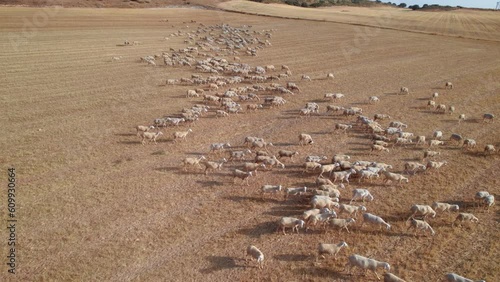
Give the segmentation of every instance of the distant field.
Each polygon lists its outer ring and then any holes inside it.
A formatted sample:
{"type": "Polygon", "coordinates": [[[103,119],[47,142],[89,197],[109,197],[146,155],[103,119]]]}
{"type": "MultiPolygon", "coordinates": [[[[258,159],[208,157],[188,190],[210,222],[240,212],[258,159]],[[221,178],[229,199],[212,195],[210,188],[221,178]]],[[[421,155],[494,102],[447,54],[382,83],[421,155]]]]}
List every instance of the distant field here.
{"type": "MultiPolygon", "coordinates": [[[[0,7],[0,87],[2,170],[17,168],[18,237],[18,263],[16,276],[7,273],[7,230],[0,231],[1,256],[0,281],[377,281],[371,272],[365,277],[357,270],[351,276],[343,270],[347,256],[356,253],[391,263],[391,271],[407,281],[440,281],[446,272],[456,272],[475,279],[499,281],[500,216],[498,204],[488,212],[472,205],[473,194],[482,189],[499,196],[500,155],[483,156],[482,150],[487,143],[500,147],[500,51],[497,20],[491,14],[470,12],[423,13],[349,8],[306,10],[280,6],[280,16],[330,18],[336,21],[376,25],[378,15],[390,15],[384,29],[327,22],[275,18],[199,9],[75,9],[0,7]],[[341,192],[340,203],[348,203],[354,188],[368,188],[376,199],[366,204],[367,210],[386,219],[393,227],[390,232],[361,227],[360,216],[350,232],[330,230],[326,235],[319,229],[286,236],[276,232],[276,222],[283,216],[299,216],[310,207],[306,199],[260,196],[259,189],[264,184],[281,184],[285,187],[307,186],[312,191],[318,173],[304,174],[302,164],[307,155],[326,155],[329,161],[334,154],[345,153],[354,159],[391,163],[394,172],[402,172],[406,161],[422,161],[424,146],[389,146],[390,153],[369,155],[371,140],[354,117],[326,114],[327,104],[349,107],[361,107],[368,118],[382,112],[409,125],[405,130],[431,139],[434,130],[443,130],[445,146],[435,149],[441,152],[437,159],[449,162],[437,173],[410,175],[408,185],[385,185],[381,179],[360,183],[355,179],[341,192]],[[185,48],[186,33],[193,33],[201,23],[209,27],[223,23],[253,31],[273,30],[269,45],[251,57],[240,49],[240,60],[253,66],[276,65],[269,75],[281,74],[280,65],[288,65],[294,74],[275,83],[296,82],[302,91],[284,97],[288,102],[282,107],[249,112],[244,109],[249,102],[240,102],[244,110],[227,118],[215,118],[215,104],[197,123],[164,128],[157,144],[141,144],[134,127],[151,124],[157,117],[179,115],[182,109],[204,101],[200,98],[186,99],[186,91],[207,85],[166,85],[166,78],[186,78],[194,74],[210,76],[191,67],[167,67],[158,59],[156,68],[140,62],[140,57],[185,48]],[[228,162],[223,169],[205,176],[202,170],[183,171],[179,165],[184,158],[202,155],[217,161],[228,154],[209,154],[209,143],[230,142],[233,151],[247,149],[242,144],[246,136],[260,136],[276,145],[268,149],[273,155],[282,149],[300,152],[293,161],[284,159],[286,168],[261,171],[245,187],[234,181],[231,171],[242,166],[242,161],[228,162]],[[411,204],[431,204],[434,200],[460,203],[462,211],[474,213],[480,222],[453,228],[451,224],[456,214],[441,214],[429,221],[437,234],[433,237],[408,233],[406,222],[411,204]],[[474,18],[478,24],[462,25],[443,33],[489,39],[477,40],[398,31],[393,30],[414,20],[422,31],[435,32],[425,17],[435,17],[441,27],[455,16],[461,21],[474,18]],[[350,247],[339,254],[337,259],[317,259],[317,244],[337,243],[344,239],[350,247]],[[265,268],[261,271],[244,261],[244,250],[252,243],[265,253],[265,268]],[[425,107],[433,92],[440,92],[436,103],[456,106],[454,114],[439,114],[425,107]],[[450,133],[459,133],[478,142],[477,149],[467,151],[449,141],[450,133]],[[297,115],[307,102],[318,102],[321,114],[303,118],[297,115]],[[173,143],[172,132],[193,129],[185,142],[173,143]],[[310,146],[298,146],[298,134],[310,133],[316,142],[310,146]],[[353,130],[347,134],[333,131],[336,123],[353,124],[353,130]],[[329,101],[322,97],[328,92],[345,93],[345,100],[329,101]],[[483,113],[494,113],[498,118],[492,123],[482,123],[483,113]],[[380,104],[368,104],[368,96],[380,96],[380,104]],[[397,95],[401,86],[409,87],[411,95],[397,95]],[[457,116],[463,112],[468,119],[459,125],[457,116]],[[454,82],[454,90],[443,88],[447,81],[454,82]],[[324,79],[330,71],[336,75],[334,80],[324,79]],[[303,73],[312,77],[311,81],[300,80],[303,73]],[[123,46],[125,39],[138,45],[123,46]],[[171,36],[180,30],[184,36],[171,36]]],[[[257,12],[276,13],[279,6],[234,2],[224,8],[252,7],[257,12]]],[[[6,222],[5,204],[7,196],[5,189],[0,194],[1,219],[6,222]]],[[[220,87],[219,93],[236,86],[251,86],[255,81],[220,87]]],[[[261,98],[282,95],[275,92],[259,91],[261,98]]],[[[234,56],[219,51],[218,55],[234,63],[234,56]]],[[[382,120],[380,125],[387,127],[390,120],[382,120]]]]}
{"type": "Polygon", "coordinates": [[[313,9],[314,8],[304,8],[281,4],[263,4],[249,1],[239,0],[235,0],[221,3],[217,6],[224,9],[249,13],[283,17],[319,20],[374,26],[402,30],[461,37],[484,39],[500,41],[500,12],[496,11],[482,11],[466,9],[462,9],[450,11],[430,12],[414,11],[407,9],[403,9],[388,7],[364,8],[366,7],[337,7],[313,9]]]}

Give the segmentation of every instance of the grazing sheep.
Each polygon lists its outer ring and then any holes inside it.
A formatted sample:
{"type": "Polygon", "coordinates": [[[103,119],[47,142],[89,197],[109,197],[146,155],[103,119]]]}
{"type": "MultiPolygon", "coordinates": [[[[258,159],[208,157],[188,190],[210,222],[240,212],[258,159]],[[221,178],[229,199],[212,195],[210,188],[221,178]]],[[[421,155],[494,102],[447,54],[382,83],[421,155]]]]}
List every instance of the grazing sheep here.
{"type": "Polygon", "coordinates": [[[265,193],[271,194],[275,194],[282,191],[282,185],[264,185],[261,187],[261,191],[263,195],[265,193]]]}
{"type": "Polygon", "coordinates": [[[339,228],[339,233],[340,233],[342,229],[346,229],[347,232],[350,233],[348,226],[355,223],[355,219],[354,218],[342,219],[332,218],[327,222],[328,226],[335,228],[339,228]]]}
{"type": "Polygon", "coordinates": [[[331,112],[339,112],[345,110],[345,108],[340,106],[330,105],[329,105],[326,107],[327,109],[326,113],[331,112]]]}
{"type": "Polygon", "coordinates": [[[444,141],[438,140],[429,140],[429,147],[437,146],[440,145],[444,145],[444,141]]]}
{"type": "Polygon", "coordinates": [[[252,257],[252,261],[254,259],[257,261],[259,269],[262,269],[263,267],[264,258],[264,254],[256,247],[252,245],[250,246],[248,246],[246,251],[246,255],[252,257]]]}
{"type": "Polygon", "coordinates": [[[421,215],[425,219],[427,216],[432,215],[433,219],[436,215],[436,212],[433,210],[431,206],[427,205],[413,205],[410,209],[411,213],[412,213],[408,219],[406,220],[409,220],[416,215],[421,215]]]}
{"type": "Polygon", "coordinates": [[[450,141],[458,142],[457,143],[457,145],[460,145],[462,143],[463,139],[463,138],[460,134],[452,133],[450,137],[450,141]]]}
{"type": "Polygon", "coordinates": [[[385,271],[390,271],[390,266],[387,262],[382,262],[355,254],[348,257],[348,261],[346,265],[349,269],[348,268],[348,273],[351,274],[351,271],[352,267],[358,267],[366,271],[366,270],[370,270],[375,273],[376,276],[379,281],[380,279],[376,271],[378,267],[379,268],[384,268],[385,271]]]}
{"type": "Polygon", "coordinates": [[[341,242],[337,244],[333,244],[319,243],[318,248],[318,255],[325,259],[324,254],[327,254],[332,255],[336,260],[336,255],[339,253],[342,248],[347,247],[348,247],[348,245],[345,241],[341,241],[341,242]]]}
{"type": "Polygon", "coordinates": [[[339,207],[339,214],[344,213],[346,213],[350,215],[354,214],[354,217],[358,217],[357,216],[358,211],[362,212],[366,212],[366,207],[361,205],[362,206],[356,206],[344,204],[341,204],[339,207]]]}
{"type": "Polygon", "coordinates": [[[408,183],[409,181],[409,179],[400,174],[388,172],[389,171],[384,171],[383,174],[386,180],[386,184],[387,184],[393,181],[398,183],[398,184],[402,185],[403,182],[408,183]]]}
{"type": "Polygon", "coordinates": [[[444,203],[440,202],[433,202],[431,206],[434,211],[438,212],[443,212],[447,211],[448,213],[451,211],[459,211],[459,206],[455,204],[444,203]]]}
{"type": "Polygon", "coordinates": [[[208,161],[203,162],[206,168],[205,169],[205,175],[207,175],[209,170],[221,170],[222,167],[225,162],[226,164],[227,160],[224,158],[218,162],[208,161]]]}
{"type": "Polygon", "coordinates": [[[181,139],[185,140],[187,136],[191,131],[192,133],[192,129],[189,128],[187,131],[178,131],[173,133],[173,138],[175,143],[177,139],[181,139]]]}
{"type": "Polygon", "coordinates": [[[257,170],[260,168],[266,169],[266,165],[263,163],[254,163],[246,162],[245,164],[244,162],[243,169],[247,172],[253,172],[256,176],[257,174],[257,170]]]}
{"type": "Polygon", "coordinates": [[[302,81],[303,80],[307,80],[311,81],[311,79],[307,74],[306,76],[305,74],[301,76],[302,81]]]}
{"type": "Polygon", "coordinates": [[[352,129],[352,125],[345,124],[339,123],[338,122],[335,126],[335,130],[343,130],[347,135],[347,130],[352,129]]]}
{"type": "Polygon", "coordinates": [[[324,96],[325,99],[337,100],[341,99],[345,97],[345,95],[341,93],[328,93],[324,94],[324,96]]]}
{"type": "Polygon", "coordinates": [[[424,232],[426,231],[430,231],[431,235],[433,236],[435,235],[435,231],[432,228],[426,221],[422,220],[420,220],[412,219],[410,225],[407,230],[407,231],[412,228],[416,229],[415,230],[415,236],[416,236],[418,231],[421,230],[424,232]]]}
{"type": "Polygon", "coordinates": [[[248,144],[246,145],[251,145],[253,142],[258,141],[264,141],[264,139],[262,138],[251,136],[246,136],[244,140],[243,145],[248,144]]]}
{"type": "Polygon", "coordinates": [[[315,226],[319,223],[321,225],[326,229],[326,223],[327,225],[329,219],[338,217],[334,210],[326,212],[317,214],[309,217],[308,221],[306,223],[306,231],[310,229],[310,227],[315,226]]]}
{"type": "Polygon", "coordinates": [[[308,210],[303,213],[303,220],[306,221],[312,216],[322,213],[328,213],[331,211],[327,208],[323,208],[321,209],[312,209],[308,210]]]}
{"type": "Polygon", "coordinates": [[[427,158],[429,158],[437,156],[441,154],[441,153],[436,151],[432,151],[426,150],[428,151],[424,151],[424,155],[423,160],[427,158]]]}
{"type": "Polygon", "coordinates": [[[445,104],[441,104],[437,105],[435,112],[436,110],[436,112],[440,112],[444,114],[445,113],[447,108],[445,104]]]}
{"type": "Polygon", "coordinates": [[[417,139],[415,145],[416,146],[421,145],[419,144],[425,145],[426,143],[426,136],[417,136],[417,139]]]}
{"type": "Polygon", "coordinates": [[[373,151],[381,152],[382,151],[389,152],[389,149],[388,149],[383,146],[378,145],[374,144],[371,145],[370,155],[371,155],[373,151]]]}
{"type": "Polygon", "coordinates": [[[238,178],[242,180],[242,185],[244,181],[245,183],[246,181],[248,187],[249,183],[249,177],[251,177],[253,175],[252,172],[246,172],[236,169],[233,172],[233,183],[235,179],[238,178]]]}
{"type": "Polygon", "coordinates": [[[304,228],[305,224],[305,222],[304,221],[297,218],[291,217],[282,217],[278,223],[277,232],[281,228],[284,235],[286,235],[285,229],[288,228],[292,228],[292,234],[294,230],[298,233],[297,234],[299,233],[299,228],[304,228]]]}
{"type": "Polygon", "coordinates": [[[410,174],[410,171],[413,175],[414,174],[419,170],[424,171],[426,170],[426,166],[417,162],[406,162],[404,165],[405,168],[404,173],[406,173],[410,174]]]}
{"type": "Polygon", "coordinates": [[[267,142],[259,140],[255,140],[257,141],[252,142],[250,146],[252,149],[259,148],[264,148],[267,152],[267,146],[274,146],[271,142],[267,142]]]}
{"type": "Polygon", "coordinates": [[[486,282],[485,280],[481,280],[475,281],[471,279],[466,278],[454,273],[449,273],[445,275],[445,278],[447,282],[486,282]]]}
{"type": "Polygon", "coordinates": [[[317,195],[312,198],[310,203],[312,208],[319,208],[319,209],[323,208],[327,208],[331,210],[335,207],[337,207],[340,205],[331,198],[317,195]]]}
{"type": "Polygon", "coordinates": [[[200,161],[204,160],[207,158],[203,155],[198,158],[192,157],[190,157],[183,159],[181,165],[182,165],[184,170],[186,171],[188,169],[185,167],[190,166],[197,166],[200,168],[202,168],[200,164],[200,161]]]}
{"type": "Polygon", "coordinates": [[[443,132],[441,131],[434,131],[433,134],[433,138],[437,140],[440,140],[442,138],[443,134],[443,132]]]}
{"type": "Polygon", "coordinates": [[[466,118],[465,114],[460,114],[458,118],[458,122],[460,125],[461,122],[466,120],[466,118]]]}
{"type": "Polygon", "coordinates": [[[307,144],[311,145],[315,142],[312,139],[311,135],[303,133],[302,133],[298,135],[299,141],[299,145],[307,145],[307,144]]]}
{"type": "Polygon", "coordinates": [[[483,116],[483,122],[493,122],[493,121],[495,117],[493,114],[489,113],[485,113],[483,116]]]}
{"type": "Polygon", "coordinates": [[[446,82],[445,85],[445,89],[453,89],[453,83],[451,82],[446,82]]]}
{"type": "Polygon", "coordinates": [[[382,226],[385,226],[387,230],[390,230],[391,229],[391,225],[384,221],[381,217],[374,215],[370,213],[363,213],[363,222],[361,225],[361,227],[366,223],[373,225],[379,226],[379,230],[383,229],[382,228],[382,226]]]}
{"type": "Polygon", "coordinates": [[[386,114],[375,114],[373,119],[374,121],[378,120],[391,119],[391,116],[390,116],[386,114]]]}
{"type": "Polygon", "coordinates": [[[462,145],[464,149],[469,150],[473,149],[477,147],[477,144],[475,140],[473,139],[467,138],[469,139],[464,139],[463,145],[462,145]]]}
{"type": "Polygon", "coordinates": [[[485,191],[478,191],[475,195],[474,200],[480,205],[489,194],[490,196],[489,192],[485,191]]]}
{"type": "Polygon", "coordinates": [[[488,154],[492,154],[496,152],[496,148],[493,146],[495,145],[489,144],[485,146],[484,151],[485,155],[488,154]]]}
{"type": "Polygon", "coordinates": [[[406,281],[402,279],[391,273],[385,273],[384,276],[384,282],[406,282],[406,281]]]}
{"type": "Polygon", "coordinates": [[[431,100],[430,99],[427,103],[427,107],[430,108],[435,108],[436,106],[436,102],[431,100]]]}
{"type": "Polygon", "coordinates": [[[332,73],[328,73],[326,77],[328,79],[334,79],[334,74],[332,73]]]}
{"type": "Polygon", "coordinates": [[[367,189],[357,188],[359,189],[354,189],[352,192],[353,196],[349,204],[350,204],[355,200],[359,198],[360,200],[361,198],[364,204],[365,200],[366,199],[369,201],[373,201],[374,198],[371,194],[367,189]]]}
{"type": "Polygon", "coordinates": [[[443,166],[447,165],[447,161],[438,162],[432,161],[428,161],[426,166],[426,170],[429,172],[431,172],[431,170],[437,170],[441,168],[443,166]]]}
{"type": "Polygon", "coordinates": [[[157,144],[156,139],[160,136],[164,134],[160,131],[155,133],[153,132],[143,132],[139,135],[142,137],[141,143],[144,145],[145,144],[145,140],[147,139],[150,141],[148,142],[153,142],[156,144],[157,144]]]}
{"type": "Polygon", "coordinates": [[[450,105],[448,109],[448,111],[450,115],[454,113],[455,111],[455,107],[452,105],[450,105]]]}
{"type": "Polygon", "coordinates": [[[375,103],[377,103],[381,100],[376,96],[373,96],[369,97],[369,102],[370,104],[375,103]]]}
{"type": "Polygon", "coordinates": [[[439,93],[435,92],[432,94],[432,100],[434,100],[439,97],[439,93]]]}
{"type": "Polygon", "coordinates": [[[458,220],[460,226],[463,221],[477,222],[480,220],[472,214],[470,213],[459,213],[456,218],[454,222],[453,221],[452,226],[455,226],[455,224],[458,220]]]}
{"type": "Polygon", "coordinates": [[[409,89],[406,87],[401,87],[400,90],[399,94],[404,94],[408,95],[409,93],[409,89]]]}
{"type": "Polygon", "coordinates": [[[489,210],[489,208],[495,204],[495,200],[494,195],[490,195],[486,196],[483,200],[483,201],[485,205],[487,210],[489,210]]]}

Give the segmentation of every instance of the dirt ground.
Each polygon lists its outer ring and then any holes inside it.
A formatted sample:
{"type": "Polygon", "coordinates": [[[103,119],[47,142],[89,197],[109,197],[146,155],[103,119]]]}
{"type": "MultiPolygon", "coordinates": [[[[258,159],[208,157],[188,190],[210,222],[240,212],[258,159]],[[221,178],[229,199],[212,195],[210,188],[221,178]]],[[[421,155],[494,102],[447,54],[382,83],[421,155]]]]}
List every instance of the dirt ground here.
{"type": "MultiPolygon", "coordinates": [[[[3,261],[0,274],[1,281],[325,281],[376,281],[372,272],[364,276],[357,270],[351,276],[343,269],[349,254],[359,254],[390,263],[392,272],[408,281],[441,281],[445,273],[455,272],[474,279],[499,280],[499,216],[498,205],[486,211],[471,204],[475,192],[485,189],[499,198],[499,155],[484,156],[482,151],[486,143],[500,147],[500,122],[482,123],[483,113],[500,114],[500,45],[493,40],[481,40],[416,33],[335,23],[265,17],[199,9],[82,9],[2,7],[0,11],[0,67],[1,145],[2,183],[6,183],[7,168],[14,167],[17,172],[17,274],[11,275],[3,261]],[[331,230],[325,234],[319,230],[284,236],[276,231],[276,222],[283,216],[300,216],[310,205],[299,198],[284,199],[282,195],[260,197],[259,188],[264,184],[280,184],[286,187],[306,186],[314,189],[317,173],[302,174],[302,163],[306,155],[349,154],[353,159],[391,163],[394,172],[402,172],[405,161],[421,160],[425,146],[389,147],[390,153],[369,155],[371,140],[358,125],[348,135],[334,132],[335,123],[355,123],[355,117],[325,114],[327,104],[362,107],[365,116],[383,113],[408,124],[408,131],[431,138],[434,130],[443,130],[445,143],[437,159],[449,162],[437,173],[410,175],[408,185],[386,185],[380,180],[358,184],[356,179],[342,191],[340,202],[347,203],[354,188],[369,188],[376,200],[365,204],[369,212],[379,215],[392,225],[391,231],[379,231],[362,225],[360,216],[350,233],[331,230]],[[194,67],[167,67],[160,62],[156,68],[140,62],[139,58],[185,47],[184,38],[169,36],[174,32],[195,30],[201,22],[207,26],[224,23],[237,27],[248,25],[256,31],[273,29],[270,46],[259,51],[258,56],[239,55],[242,61],[253,66],[276,65],[288,65],[294,76],[277,83],[296,82],[302,90],[298,94],[284,97],[288,102],[280,108],[234,114],[227,118],[215,118],[213,109],[193,124],[165,128],[158,144],[141,145],[133,127],[151,124],[155,118],[180,114],[181,109],[202,102],[201,98],[185,99],[186,90],[197,87],[190,85],[165,85],[165,79],[187,77],[196,72],[194,67]],[[282,149],[299,151],[295,161],[284,160],[286,168],[258,172],[248,186],[233,181],[231,171],[243,162],[228,162],[222,170],[205,176],[202,170],[183,171],[179,165],[184,158],[204,154],[211,160],[221,159],[224,155],[209,154],[209,143],[229,142],[234,150],[240,150],[245,136],[259,136],[274,143],[269,149],[273,154],[282,149]],[[413,236],[405,224],[411,204],[430,204],[435,201],[457,202],[463,211],[474,213],[479,219],[479,223],[450,226],[456,214],[439,214],[429,222],[436,232],[435,236],[413,236]],[[337,243],[343,240],[349,245],[337,258],[317,259],[317,243],[337,243]],[[259,271],[254,262],[245,262],[244,250],[251,244],[258,246],[265,253],[265,268],[259,271]],[[456,106],[455,114],[437,114],[425,106],[433,92],[439,92],[437,103],[456,106]],[[448,140],[452,132],[478,141],[478,148],[467,152],[448,140]],[[312,100],[320,105],[320,115],[300,118],[297,111],[312,100]],[[193,129],[185,142],[172,143],[172,132],[193,129]],[[298,133],[310,133],[316,142],[310,146],[298,146],[298,133]],[[329,92],[345,93],[346,98],[338,102],[324,100],[323,95],[329,92]],[[401,86],[409,87],[411,95],[397,95],[401,86]],[[368,96],[377,95],[381,103],[369,105],[368,96]],[[443,89],[446,81],[454,82],[454,90],[443,89]],[[123,46],[124,40],[139,41],[138,45],[123,46]],[[323,79],[329,71],[335,74],[335,80],[323,79]],[[463,112],[468,119],[459,125],[458,117],[463,112]],[[308,74],[313,81],[301,80],[301,74],[308,74]]],[[[6,261],[8,232],[1,231],[2,256],[6,261]]],[[[485,15],[485,29],[496,29],[496,24],[485,15]]],[[[5,205],[1,205],[2,220],[7,220],[5,205]]],[[[6,204],[7,192],[1,192],[0,201],[6,204]]],[[[423,30],[433,23],[418,22],[423,30]]],[[[475,18],[482,19],[482,12],[476,12],[475,18]]],[[[276,94],[262,91],[262,97],[276,94]]]]}

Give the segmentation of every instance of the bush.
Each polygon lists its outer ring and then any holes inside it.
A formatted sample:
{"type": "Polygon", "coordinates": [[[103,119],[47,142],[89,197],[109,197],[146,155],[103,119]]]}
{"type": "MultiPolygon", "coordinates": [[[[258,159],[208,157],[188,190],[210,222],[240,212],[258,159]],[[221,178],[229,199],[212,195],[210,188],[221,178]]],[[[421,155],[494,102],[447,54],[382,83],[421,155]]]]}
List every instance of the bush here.
{"type": "Polygon", "coordinates": [[[407,4],[406,3],[402,3],[398,5],[398,7],[405,8],[407,7],[407,4]]]}
{"type": "Polygon", "coordinates": [[[408,7],[413,10],[417,10],[420,9],[419,5],[413,5],[408,7]]]}

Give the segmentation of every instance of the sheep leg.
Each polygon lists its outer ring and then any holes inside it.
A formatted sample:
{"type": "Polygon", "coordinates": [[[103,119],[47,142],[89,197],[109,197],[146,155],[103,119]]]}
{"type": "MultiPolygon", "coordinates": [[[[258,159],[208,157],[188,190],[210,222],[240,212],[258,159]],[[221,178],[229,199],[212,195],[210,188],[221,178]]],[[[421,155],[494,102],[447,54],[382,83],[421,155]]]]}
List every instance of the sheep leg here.
{"type": "Polygon", "coordinates": [[[379,281],[380,279],[380,278],[375,270],[373,270],[373,271],[376,276],[379,281]]]}

